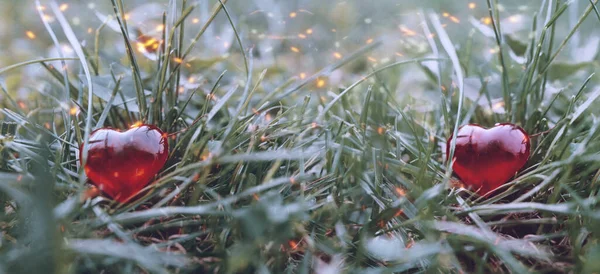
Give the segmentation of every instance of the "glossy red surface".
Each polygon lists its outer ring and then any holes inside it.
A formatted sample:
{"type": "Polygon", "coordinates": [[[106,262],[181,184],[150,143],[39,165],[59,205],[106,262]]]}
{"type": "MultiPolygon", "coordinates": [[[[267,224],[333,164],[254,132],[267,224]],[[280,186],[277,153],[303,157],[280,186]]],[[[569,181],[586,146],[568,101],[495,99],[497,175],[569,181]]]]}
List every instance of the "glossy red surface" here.
{"type": "MultiPolygon", "coordinates": [[[[150,125],[142,125],[123,132],[108,128],[104,128],[93,131],[90,136],[87,161],[84,170],[91,182],[115,200],[123,203],[129,198],[135,195],[148,184],[164,165],[168,156],[168,143],[165,134],[157,127],[150,125]]],[[[82,155],[82,149],[80,149],[80,160],[82,155]]]]}
{"type": "MultiPolygon", "coordinates": [[[[481,195],[485,194],[493,190],[507,182],[526,164],[530,154],[530,140],[528,134],[521,128],[512,124],[507,123],[501,124],[489,129],[486,129],[478,125],[474,124],[467,125],[460,127],[457,134],[454,158],[453,170],[463,183],[467,187],[481,195]]],[[[447,140],[447,156],[449,153],[452,137],[447,140]]]]}

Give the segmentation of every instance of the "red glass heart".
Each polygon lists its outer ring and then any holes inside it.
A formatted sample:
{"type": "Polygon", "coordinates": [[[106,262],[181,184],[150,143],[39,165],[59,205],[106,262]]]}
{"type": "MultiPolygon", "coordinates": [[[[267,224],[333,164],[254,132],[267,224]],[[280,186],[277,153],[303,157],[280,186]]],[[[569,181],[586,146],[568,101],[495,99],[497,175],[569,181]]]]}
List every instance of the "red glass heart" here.
{"type": "MultiPolygon", "coordinates": [[[[168,156],[168,147],[167,136],[158,128],[152,125],[142,125],[123,132],[108,128],[97,129],[91,133],[88,146],[88,157],[84,170],[90,181],[104,192],[117,201],[124,202],[136,194],[145,187],[164,165],[168,156]]],[[[80,149],[80,159],[82,159],[82,149],[80,149]]]]}
{"type": "MultiPolygon", "coordinates": [[[[454,156],[453,171],[465,185],[478,193],[482,195],[487,193],[502,185],[511,179],[526,163],[530,154],[530,140],[528,135],[521,127],[508,123],[499,124],[492,128],[487,129],[475,124],[471,124],[460,127],[457,133],[456,146],[454,156]]],[[[452,136],[447,141],[446,155],[449,155],[452,136]]]]}

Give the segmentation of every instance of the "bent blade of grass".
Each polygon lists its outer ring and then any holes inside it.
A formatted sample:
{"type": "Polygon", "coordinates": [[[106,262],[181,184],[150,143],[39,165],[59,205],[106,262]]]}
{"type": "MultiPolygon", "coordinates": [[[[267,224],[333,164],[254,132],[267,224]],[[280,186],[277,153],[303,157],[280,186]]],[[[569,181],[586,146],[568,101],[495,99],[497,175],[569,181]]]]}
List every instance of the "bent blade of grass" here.
{"type": "MultiPolygon", "coordinates": [[[[470,212],[476,212],[480,215],[491,215],[491,216],[508,213],[525,213],[538,211],[569,216],[576,216],[581,214],[577,209],[580,205],[580,203],[573,203],[573,202],[557,204],[547,204],[531,202],[515,202],[517,203],[503,204],[493,204],[489,205],[473,206],[469,209],[461,209],[456,212],[459,214],[466,214],[470,212]]],[[[587,198],[581,203],[587,206],[593,205],[597,202],[595,198],[587,198]]],[[[600,220],[600,214],[589,216],[600,220]]]]}
{"type": "Polygon", "coordinates": [[[120,87],[120,83],[123,77],[119,77],[114,88],[110,98],[109,99],[103,111],[100,116],[94,129],[97,129],[103,126],[106,119],[111,109],[113,102],[120,87]]]}
{"type": "MultiPolygon", "coordinates": [[[[50,25],[46,17],[43,13],[41,8],[42,6],[38,0],[36,0],[36,9],[46,29],[49,34],[54,45],[57,49],[59,56],[62,60],[60,61],[63,68],[66,68],[67,68],[64,58],[63,48],[60,45],[57,37],[50,25]]],[[[64,80],[65,94],[64,103],[68,103],[70,98],[70,90],[69,92],[70,84],[69,77],[66,69],[65,69],[63,74],[64,80]]],[[[70,124],[70,116],[65,115],[67,120],[67,124],[70,124]]]]}
{"type": "Polygon", "coordinates": [[[378,73],[391,68],[402,65],[420,62],[427,61],[441,61],[446,59],[434,58],[417,58],[419,59],[414,59],[396,62],[377,69],[352,84],[337,95],[332,101],[327,104],[319,114],[316,120],[318,121],[322,121],[324,116],[333,106],[336,103],[346,94],[357,86],[378,73]]]}
{"type": "Polygon", "coordinates": [[[211,110],[208,114],[206,119],[206,123],[209,123],[212,119],[216,115],[235,93],[238,90],[239,86],[235,85],[223,96],[211,110]]]}
{"type": "Polygon", "coordinates": [[[303,151],[298,149],[288,150],[279,149],[279,150],[258,152],[252,153],[230,155],[219,157],[217,161],[219,163],[234,163],[242,161],[245,162],[264,161],[287,160],[299,160],[317,155],[321,155],[323,151],[315,149],[303,151]]]}
{"type": "MultiPolygon", "coordinates": [[[[548,59],[546,64],[540,71],[537,78],[535,79],[534,84],[541,80],[545,74],[549,69],[553,63],[553,62],[558,56],[579,28],[583,23],[588,16],[595,8],[595,4],[597,4],[599,0],[595,0],[595,2],[590,2],[590,6],[586,9],[584,13],[579,19],[575,25],[571,30],[566,37],[561,43],[555,53],[551,55],[548,59]]],[[[572,2],[570,0],[567,4],[572,2]]]]}
{"type": "Polygon", "coordinates": [[[6,89],[2,83],[0,83],[0,89],[4,95],[7,100],[8,98],[8,100],[13,107],[18,113],[18,114],[22,116],[26,116],[25,112],[24,114],[23,112],[16,102],[9,93],[6,89]]]}
{"type": "Polygon", "coordinates": [[[122,241],[128,243],[133,243],[133,239],[132,239],[130,234],[126,232],[113,222],[112,221],[110,217],[100,206],[96,205],[95,204],[92,209],[96,216],[100,219],[107,224],[107,228],[122,241]]]}
{"type": "Polygon", "coordinates": [[[67,57],[63,58],[60,57],[56,58],[46,58],[31,60],[11,65],[0,69],[0,75],[12,70],[15,69],[25,66],[35,64],[56,61],[58,61],[79,60],[79,58],[71,58],[67,57]]]}
{"type": "Polygon", "coordinates": [[[223,1],[224,0],[218,0],[222,7],[234,32],[237,41],[241,51],[244,62],[246,72],[246,76],[247,74],[249,78],[251,76],[249,76],[251,72],[249,68],[248,62],[242,42],[236,27],[235,26],[228,10],[223,1]]]}
{"type": "Polygon", "coordinates": [[[103,239],[70,239],[66,244],[66,248],[78,254],[83,254],[99,256],[104,256],[126,260],[134,261],[144,268],[156,273],[169,273],[167,266],[176,267],[183,267],[191,262],[184,256],[159,251],[152,247],[143,247],[137,244],[131,243],[124,243],[113,240],[103,239]]]}
{"type": "MultiPolygon", "coordinates": [[[[86,122],[83,140],[82,139],[83,144],[82,165],[86,163],[88,154],[87,147],[92,125],[93,109],[93,86],[91,78],[91,73],[80,43],[64,15],[55,1],[51,1],[50,6],[52,9],[68,40],[82,65],[85,75],[88,91],[87,113],[86,122]]],[[[80,184],[83,185],[85,181],[85,176],[80,176],[80,184]]],[[[84,172],[82,168],[80,172],[84,172]]]]}
{"type": "MultiPolygon", "coordinates": [[[[200,86],[192,91],[190,95],[183,105],[175,118],[171,127],[173,127],[177,121],[181,116],[184,112],[187,107],[193,96],[200,88],[200,86]]],[[[220,82],[224,76],[226,72],[226,70],[225,69],[218,77],[209,94],[211,96],[213,95],[220,82]]]]}
{"type": "Polygon", "coordinates": [[[485,242],[488,246],[503,250],[521,255],[546,260],[548,260],[550,256],[547,252],[530,248],[531,242],[527,240],[515,239],[507,239],[496,233],[490,230],[486,231],[480,228],[455,222],[445,221],[434,221],[428,225],[435,229],[446,232],[458,235],[466,236],[478,241],[485,242]]]}
{"type": "Polygon", "coordinates": [[[561,168],[557,168],[548,176],[543,176],[545,177],[542,181],[542,182],[518,198],[513,201],[515,202],[522,202],[531,197],[545,187],[551,183],[557,175],[561,172],[561,168]]]}
{"type": "Polygon", "coordinates": [[[111,0],[112,6],[124,40],[126,48],[127,48],[126,52],[131,63],[132,75],[133,75],[134,83],[136,89],[136,93],[140,110],[141,119],[145,121],[147,115],[151,118],[152,116],[147,113],[147,109],[146,98],[144,93],[144,89],[140,72],[141,71],[137,62],[134,49],[131,44],[131,39],[130,39],[125,18],[125,12],[123,9],[123,5],[121,0],[111,0]]]}
{"type": "Polygon", "coordinates": [[[596,4],[592,1],[594,0],[589,0],[590,3],[593,8],[596,15],[599,21],[600,21],[600,13],[597,7],[596,8],[596,4]]]}
{"type": "MultiPolygon", "coordinates": [[[[439,39],[443,47],[450,59],[458,82],[457,84],[459,91],[459,96],[456,118],[452,136],[456,136],[461,120],[460,120],[464,98],[464,79],[462,69],[455,49],[447,33],[440,22],[438,17],[435,13],[430,13],[429,16],[432,25],[438,34],[439,39]]],[[[452,138],[450,146],[450,152],[449,152],[446,170],[446,182],[451,177],[453,160],[456,144],[456,138],[452,138]]]]}
{"type": "MultiPolygon", "coordinates": [[[[285,178],[277,178],[257,186],[251,188],[232,196],[206,204],[194,206],[175,206],[149,209],[133,212],[127,212],[112,216],[111,220],[116,223],[125,224],[130,224],[144,222],[150,219],[162,217],[173,217],[176,215],[201,215],[224,216],[230,215],[231,214],[218,208],[229,206],[244,198],[250,197],[254,195],[292,182],[290,177],[285,178]]],[[[103,220],[98,224],[106,224],[103,220]]]]}
{"type": "Polygon", "coordinates": [[[586,111],[597,98],[600,97],[600,88],[598,88],[595,92],[591,94],[585,102],[581,104],[573,114],[573,115],[569,124],[572,125],[583,112],[586,111]]]}

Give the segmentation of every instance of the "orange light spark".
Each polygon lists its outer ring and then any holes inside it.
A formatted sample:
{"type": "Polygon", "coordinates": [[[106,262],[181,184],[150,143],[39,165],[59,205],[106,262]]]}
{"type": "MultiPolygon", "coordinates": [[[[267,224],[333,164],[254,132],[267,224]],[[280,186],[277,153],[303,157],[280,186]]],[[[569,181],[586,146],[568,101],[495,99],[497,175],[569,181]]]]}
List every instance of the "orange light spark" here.
{"type": "Polygon", "coordinates": [[[46,14],[43,15],[43,20],[48,22],[52,22],[54,21],[54,17],[46,14]]]}
{"type": "Polygon", "coordinates": [[[336,52],[335,51],[334,56],[336,59],[341,59],[343,57],[340,53],[336,52]]]}
{"type": "Polygon", "coordinates": [[[321,79],[320,78],[317,82],[317,87],[321,88],[325,86],[326,83],[325,80],[321,79]]]}
{"type": "Polygon", "coordinates": [[[295,12],[291,12],[289,15],[290,18],[295,18],[297,15],[297,13],[295,12]]]}
{"type": "Polygon", "coordinates": [[[36,38],[36,34],[31,31],[26,31],[26,34],[29,39],[34,39],[36,38]]]}
{"type": "Polygon", "coordinates": [[[298,247],[299,243],[292,240],[291,239],[288,243],[289,245],[292,249],[296,249],[298,247]]]}
{"type": "Polygon", "coordinates": [[[373,41],[373,39],[371,38],[367,40],[366,39],[366,44],[371,44],[373,41]]]}
{"type": "Polygon", "coordinates": [[[489,25],[492,23],[492,19],[489,17],[484,17],[482,20],[484,24],[489,25]]]}
{"type": "Polygon", "coordinates": [[[455,23],[460,23],[460,21],[457,17],[453,16],[450,16],[449,19],[455,23]]]}
{"type": "Polygon", "coordinates": [[[306,77],[306,73],[300,73],[300,77],[301,79],[305,79],[306,77]]]}
{"type": "Polygon", "coordinates": [[[387,130],[383,127],[378,127],[377,132],[379,135],[383,135],[386,131],[387,130]]]}
{"type": "Polygon", "coordinates": [[[443,15],[443,17],[448,17],[451,15],[447,12],[445,12],[441,15],[443,15]]]}
{"type": "Polygon", "coordinates": [[[156,27],[156,31],[159,31],[160,32],[164,30],[165,28],[166,27],[162,24],[160,24],[156,27]]]}
{"type": "Polygon", "coordinates": [[[196,24],[199,23],[200,20],[197,18],[193,18],[192,21],[192,23],[196,24]]]}
{"type": "Polygon", "coordinates": [[[301,51],[296,47],[292,47],[294,46],[290,47],[290,50],[296,53],[299,53],[301,51]]]}
{"type": "Polygon", "coordinates": [[[476,3],[472,3],[474,2],[470,3],[469,3],[468,7],[471,9],[475,9],[476,7],[476,3]]]}
{"type": "Polygon", "coordinates": [[[306,33],[310,35],[311,34],[313,33],[313,30],[309,28],[309,29],[306,30],[306,33]]]}
{"type": "Polygon", "coordinates": [[[297,35],[299,36],[298,37],[302,39],[305,39],[306,37],[307,36],[301,33],[297,35]]]}
{"type": "Polygon", "coordinates": [[[173,61],[176,63],[180,63],[179,64],[183,63],[183,60],[181,58],[175,57],[174,59],[173,57],[173,61]]]}
{"type": "Polygon", "coordinates": [[[79,111],[79,108],[76,106],[75,106],[71,108],[69,112],[71,116],[72,115],[77,115],[79,111]]]}
{"type": "Polygon", "coordinates": [[[142,124],[142,122],[140,121],[135,122],[134,124],[132,124],[130,128],[136,128],[141,126],[142,124]]]}
{"type": "Polygon", "coordinates": [[[137,43],[137,50],[140,52],[146,52],[146,49],[143,43],[137,43]]]}
{"type": "Polygon", "coordinates": [[[396,187],[395,190],[397,194],[401,197],[407,196],[406,195],[406,194],[405,190],[399,187],[396,187]]]}
{"type": "Polygon", "coordinates": [[[409,36],[415,36],[417,33],[414,31],[402,25],[400,26],[399,27],[401,32],[406,35],[409,36]]]}
{"type": "Polygon", "coordinates": [[[65,3],[61,4],[59,7],[60,11],[64,12],[65,11],[68,9],[69,5],[65,3]]]}

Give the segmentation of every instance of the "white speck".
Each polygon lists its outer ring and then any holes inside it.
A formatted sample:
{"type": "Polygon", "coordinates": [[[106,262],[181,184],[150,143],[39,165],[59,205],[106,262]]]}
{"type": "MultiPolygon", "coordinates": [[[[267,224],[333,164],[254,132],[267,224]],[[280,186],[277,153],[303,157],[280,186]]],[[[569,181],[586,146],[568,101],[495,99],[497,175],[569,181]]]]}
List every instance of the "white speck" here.
{"type": "Polygon", "coordinates": [[[367,18],[363,21],[367,24],[371,24],[372,23],[372,19],[371,18],[367,18]]]}

